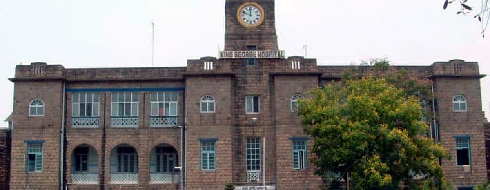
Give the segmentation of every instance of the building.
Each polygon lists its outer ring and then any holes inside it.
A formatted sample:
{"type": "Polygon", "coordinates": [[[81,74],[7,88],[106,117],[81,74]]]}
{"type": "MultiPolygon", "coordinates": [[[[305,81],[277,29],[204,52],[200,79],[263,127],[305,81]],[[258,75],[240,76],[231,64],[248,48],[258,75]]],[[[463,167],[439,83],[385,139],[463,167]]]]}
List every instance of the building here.
{"type": "MultiPolygon", "coordinates": [[[[237,185],[237,189],[249,189],[265,185],[269,189],[318,189],[323,180],[313,174],[314,168],[308,161],[312,139],[303,134],[300,119],[295,113],[296,99],[307,96],[308,89],[321,87],[332,81],[341,79],[343,73],[354,70],[360,74],[369,73],[369,67],[345,66],[318,66],[316,60],[298,56],[286,57],[278,47],[275,25],[274,0],[226,0],[226,19],[225,48],[218,57],[206,57],[196,60],[187,60],[187,67],[163,68],[100,68],[72,69],[40,62],[17,66],[14,78],[9,79],[14,83],[14,107],[12,121],[10,189],[23,189],[223,189],[228,182],[237,185]]],[[[437,96],[436,119],[432,125],[434,136],[451,154],[453,160],[441,160],[447,177],[456,187],[463,189],[486,181],[487,177],[480,80],[484,76],[479,73],[478,63],[452,60],[448,62],[436,62],[429,66],[414,66],[398,67],[408,71],[412,75],[432,80],[437,96]]]]}

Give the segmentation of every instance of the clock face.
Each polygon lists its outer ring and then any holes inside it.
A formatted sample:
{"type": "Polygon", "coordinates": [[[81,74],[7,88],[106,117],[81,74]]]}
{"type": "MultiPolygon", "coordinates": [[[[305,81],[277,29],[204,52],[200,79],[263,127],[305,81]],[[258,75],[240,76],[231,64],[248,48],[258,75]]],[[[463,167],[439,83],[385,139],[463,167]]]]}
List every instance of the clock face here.
{"type": "Polygon", "coordinates": [[[264,19],[264,12],[261,6],[256,3],[249,3],[251,2],[243,4],[239,9],[238,8],[237,18],[242,25],[248,28],[251,28],[259,26],[263,21],[264,19]]]}

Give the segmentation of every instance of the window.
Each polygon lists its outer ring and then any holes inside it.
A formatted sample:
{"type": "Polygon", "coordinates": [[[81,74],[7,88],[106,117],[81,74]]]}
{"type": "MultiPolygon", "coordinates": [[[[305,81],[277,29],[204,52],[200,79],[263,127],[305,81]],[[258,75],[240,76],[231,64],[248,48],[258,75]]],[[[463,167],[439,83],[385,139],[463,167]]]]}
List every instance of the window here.
{"type": "Polygon", "coordinates": [[[260,107],[259,101],[259,97],[257,96],[246,96],[246,114],[258,114],[260,111],[259,107],[260,107]]]}
{"type": "Polygon", "coordinates": [[[204,62],[204,70],[213,70],[213,62],[204,62]]]}
{"type": "Polygon", "coordinates": [[[301,66],[300,61],[293,61],[291,62],[292,68],[292,69],[299,70],[301,66]]]}
{"type": "Polygon", "coordinates": [[[75,117],[98,117],[99,115],[99,94],[97,93],[74,93],[73,96],[73,107],[72,116],[75,117]]]}
{"type": "Polygon", "coordinates": [[[215,144],[216,146],[216,141],[201,141],[201,169],[204,170],[215,170],[216,168],[216,151],[215,144]]]}
{"type": "Polygon", "coordinates": [[[454,97],[453,102],[453,111],[458,112],[466,112],[467,110],[467,102],[465,97],[461,95],[458,95],[454,97]]]}
{"type": "Polygon", "coordinates": [[[291,101],[291,112],[293,112],[297,111],[298,107],[298,100],[304,97],[300,94],[296,94],[292,96],[291,101]]]}
{"type": "Polygon", "coordinates": [[[42,101],[38,99],[31,101],[30,105],[29,106],[29,116],[44,116],[44,105],[42,101]]]}
{"type": "Polygon", "coordinates": [[[132,147],[117,147],[117,172],[120,173],[133,173],[137,172],[137,155],[135,149],[132,147]]]}
{"type": "Polygon", "coordinates": [[[215,111],[215,99],[213,97],[209,96],[205,96],[201,98],[201,105],[200,110],[201,108],[201,113],[214,113],[215,111]]]}
{"type": "Polygon", "coordinates": [[[87,172],[88,170],[88,161],[89,151],[89,147],[77,147],[74,152],[75,160],[75,172],[87,172]]]}
{"type": "Polygon", "coordinates": [[[457,161],[457,165],[470,165],[471,163],[470,141],[470,138],[468,137],[457,137],[456,140],[456,145],[457,161]]]}
{"type": "Polygon", "coordinates": [[[178,166],[178,158],[176,150],[172,147],[156,147],[156,172],[159,173],[165,173],[174,172],[176,166],[178,166]]]}
{"type": "MultiPolygon", "coordinates": [[[[251,58],[250,59],[246,59],[247,65],[250,66],[255,66],[257,62],[257,59],[251,58]]],[[[250,45],[246,47],[248,51],[256,51],[257,47],[254,45],[250,45]]]]}
{"type": "Polygon", "coordinates": [[[247,146],[246,150],[247,154],[247,161],[246,159],[247,165],[247,171],[260,171],[261,160],[260,157],[260,138],[249,138],[251,139],[247,139],[247,146]]]}
{"type": "Polygon", "coordinates": [[[292,141],[293,145],[293,169],[300,170],[306,169],[307,163],[307,141],[305,140],[294,140],[292,141]]]}
{"type": "Polygon", "coordinates": [[[152,92],[151,95],[151,116],[177,116],[178,110],[178,93],[174,92],[152,92]]]}
{"type": "Polygon", "coordinates": [[[112,109],[111,116],[120,117],[125,117],[138,116],[138,93],[134,92],[121,92],[117,93],[112,93],[112,99],[111,101],[112,105],[112,109]]]}
{"type": "Polygon", "coordinates": [[[27,172],[42,172],[43,166],[43,144],[41,143],[27,143],[27,147],[26,164],[26,168],[27,172]]]}
{"type": "Polygon", "coordinates": [[[474,187],[458,187],[458,190],[474,190],[474,187]]]}

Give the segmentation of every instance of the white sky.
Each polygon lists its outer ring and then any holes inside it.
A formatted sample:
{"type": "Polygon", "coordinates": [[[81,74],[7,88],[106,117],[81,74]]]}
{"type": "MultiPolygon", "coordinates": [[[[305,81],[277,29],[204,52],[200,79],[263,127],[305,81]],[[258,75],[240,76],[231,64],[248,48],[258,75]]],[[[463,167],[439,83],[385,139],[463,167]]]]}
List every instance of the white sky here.
{"type": "MultiPolygon", "coordinates": [[[[151,22],[155,23],[155,67],[186,66],[186,59],[204,56],[217,56],[219,47],[224,48],[224,10],[225,0],[81,0],[76,1],[56,0],[16,0],[2,2],[0,9],[0,84],[5,90],[0,96],[0,117],[2,121],[12,112],[13,84],[6,79],[14,76],[15,66],[21,62],[29,62],[40,61],[52,64],[63,64],[66,68],[93,67],[134,67],[151,66],[151,22]]],[[[437,61],[447,61],[451,59],[460,59],[479,62],[481,74],[490,74],[490,32],[487,32],[487,39],[480,36],[481,25],[471,16],[456,15],[457,7],[450,7],[450,10],[442,10],[443,0],[378,0],[374,1],[358,0],[276,0],[276,24],[280,50],[286,50],[287,55],[303,55],[303,45],[308,45],[308,57],[317,58],[319,65],[347,65],[369,59],[386,57],[396,65],[429,65],[437,61]]],[[[488,112],[490,101],[490,76],[482,80],[483,109],[488,112]]],[[[470,0],[470,5],[477,6],[481,0],[470,0]]]]}

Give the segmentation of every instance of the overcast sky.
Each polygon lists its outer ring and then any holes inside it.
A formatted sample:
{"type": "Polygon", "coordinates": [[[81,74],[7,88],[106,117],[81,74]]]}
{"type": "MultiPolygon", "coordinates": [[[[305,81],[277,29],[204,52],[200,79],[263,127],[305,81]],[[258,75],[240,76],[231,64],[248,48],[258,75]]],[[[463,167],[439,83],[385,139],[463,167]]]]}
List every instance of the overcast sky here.
{"type": "MultiPolygon", "coordinates": [[[[16,0],[2,2],[0,6],[0,84],[4,89],[0,99],[0,119],[4,119],[12,112],[13,84],[6,79],[14,76],[15,66],[22,62],[30,62],[39,61],[51,64],[61,64],[68,68],[107,67],[151,67],[152,28],[150,23],[155,22],[155,67],[186,66],[186,60],[206,56],[217,56],[219,48],[224,48],[224,10],[225,0],[87,0],[80,1],[52,0],[16,0]]],[[[318,65],[348,65],[373,58],[387,57],[394,65],[429,65],[437,61],[447,61],[453,59],[460,59],[479,62],[481,74],[490,74],[490,32],[485,39],[480,36],[481,27],[476,20],[469,16],[456,15],[457,7],[451,7],[447,11],[442,10],[443,0],[405,0],[401,1],[385,0],[276,0],[276,24],[280,50],[285,50],[288,56],[304,55],[303,46],[307,45],[308,58],[317,58],[318,65]]],[[[482,79],[483,107],[488,113],[490,102],[490,77],[482,79]]],[[[477,7],[481,0],[470,0],[470,5],[477,7]]]]}

